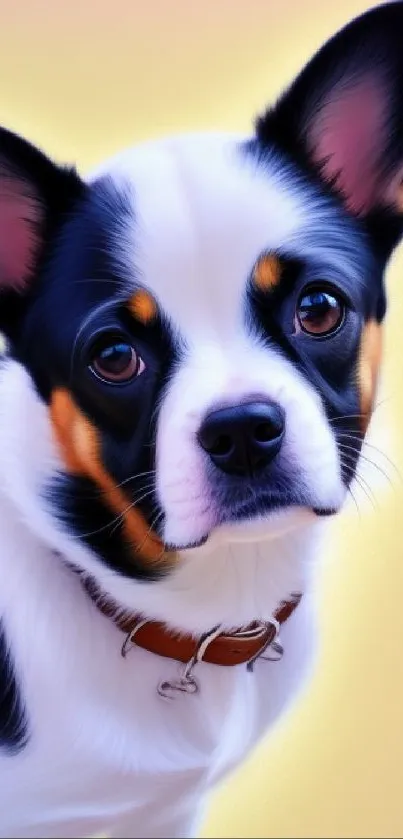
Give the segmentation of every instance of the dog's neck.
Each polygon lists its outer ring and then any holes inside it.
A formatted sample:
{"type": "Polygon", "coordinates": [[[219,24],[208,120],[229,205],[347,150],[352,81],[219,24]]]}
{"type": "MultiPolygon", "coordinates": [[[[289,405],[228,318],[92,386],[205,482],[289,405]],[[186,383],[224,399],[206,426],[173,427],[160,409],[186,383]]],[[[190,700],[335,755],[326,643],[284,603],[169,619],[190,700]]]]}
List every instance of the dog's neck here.
{"type": "MultiPolygon", "coordinates": [[[[320,554],[321,536],[324,522],[313,521],[275,538],[252,542],[217,543],[179,556],[177,568],[170,574],[158,581],[138,582],[113,572],[92,556],[92,567],[97,571],[93,575],[99,587],[125,609],[145,615],[148,619],[162,621],[172,628],[199,636],[218,625],[229,631],[256,621],[268,621],[274,616],[279,604],[296,592],[307,593],[320,554]]],[[[8,544],[13,531],[13,552],[16,557],[21,553],[31,553],[29,545],[32,538],[34,562],[49,568],[49,563],[60,564],[60,574],[66,574],[66,564],[78,568],[83,549],[67,536],[58,543],[50,544],[48,537],[54,534],[45,532],[45,521],[38,516],[34,532],[31,528],[32,517],[27,528],[21,525],[19,510],[6,504],[0,514],[0,541],[4,533],[8,544]]],[[[75,572],[71,570],[72,584],[77,586],[77,596],[88,597],[75,572]]],[[[35,573],[30,563],[30,574],[35,573]]],[[[43,576],[40,566],[37,573],[43,576]]]]}
{"type": "Polygon", "coordinates": [[[157,582],[136,584],[124,578],[100,572],[96,582],[117,602],[127,608],[186,632],[202,634],[218,624],[229,630],[256,621],[265,621],[271,618],[281,602],[295,592],[305,592],[309,584],[320,548],[320,538],[324,523],[313,520],[274,539],[263,538],[256,542],[217,542],[179,557],[177,568],[168,576],[157,582]]]}

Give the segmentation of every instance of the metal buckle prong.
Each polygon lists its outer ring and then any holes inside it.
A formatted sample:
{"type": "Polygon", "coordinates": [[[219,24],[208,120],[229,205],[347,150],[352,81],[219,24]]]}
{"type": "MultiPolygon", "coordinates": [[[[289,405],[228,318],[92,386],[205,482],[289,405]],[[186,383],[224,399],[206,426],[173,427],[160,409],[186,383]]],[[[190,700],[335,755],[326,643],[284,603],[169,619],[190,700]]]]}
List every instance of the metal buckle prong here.
{"type": "Polygon", "coordinates": [[[250,660],[247,664],[247,669],[249,672],[253,672],[254,665],[258,659],[275,662],[280,660],[282,658],[284,650],[279,640],[280,625],[277,619],[273,618],[265,624],[273,627],[275,631],[274,637],[268,638],[262,645],[261,649],[250,660]],[[278,655],[274,656],[264,655],[267,649],[271,649],[278,655]]]}
{"type": "Polygon", "coordinates": [[[135,637],[137,633],[141,627],[148,623],[148,619],[142,619],[137,622],[135,626],[127,635],[121,649],[121,654],[124,659],[128,653],[130,648],[135,645],[135,637]]]}
{"type": "Polygon", "coordinates": [[[217,625],[208,633],[202,636],[195,652],[189,661],[185,664],[179,677],[177,680],[167,680],[160,683],[157,689],[159,695],[165,699],[170,699],[174,698],[173,693],[178,692],[193,694],[198,692],[199,686],[193,675],[193,670],[198,663],[202,661],[206,651],[211,643],[221,634],[221,625],[217,625]]]}

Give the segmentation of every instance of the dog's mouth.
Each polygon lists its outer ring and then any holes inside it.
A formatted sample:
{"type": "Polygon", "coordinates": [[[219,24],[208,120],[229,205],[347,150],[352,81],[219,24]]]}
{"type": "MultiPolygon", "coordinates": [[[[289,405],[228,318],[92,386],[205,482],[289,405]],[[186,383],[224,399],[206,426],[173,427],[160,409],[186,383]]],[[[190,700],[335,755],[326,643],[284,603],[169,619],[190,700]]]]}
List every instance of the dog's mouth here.
{"type": "Polygon", "coordinates": [[[243,522],[267,517],[273,513],[296,506],[300,506],[306,503],[303,498],[291,493],[287,492],[282,493],[270,491],[261,491],[257,493],[251,490],[249,497],[231,497],[220,505],[220,510],[218,518],[218,524],[241,523],[243,522]]]}
{"type": "Polygon", "coordinates": [[[181,543],[177,543],[165,542],[165,548],[167,552],[172,553],[195,550],[204,546],[210,537],[211,535],[211,530],[198,539],[193,541],[181,543]]]}
{"type": "Polygon", "coordinates": [[[319,517],[330,517],[335,515],[339,512],[337,508],[323,508],[313,507],[313,512],[319,517]]]}
{"type": "Polygon", "coordinates": [[[313,515],[319,517],[330,517],[338,514],[338,509],[334,507],[316,507],[308,503],[305,498],[289,493],[281,493],[266,492],[249,499],[241,498],[221,503],[216,515],[214,523],[205,534],[196,540],[178,544],[165,544],[168,551],[183,551],[193,550],[205,546],[215,530],[224,525],[233,525],[252,524],[256,522],[270,522],[270,518],[276,514],[302,508],[313,515]]]}

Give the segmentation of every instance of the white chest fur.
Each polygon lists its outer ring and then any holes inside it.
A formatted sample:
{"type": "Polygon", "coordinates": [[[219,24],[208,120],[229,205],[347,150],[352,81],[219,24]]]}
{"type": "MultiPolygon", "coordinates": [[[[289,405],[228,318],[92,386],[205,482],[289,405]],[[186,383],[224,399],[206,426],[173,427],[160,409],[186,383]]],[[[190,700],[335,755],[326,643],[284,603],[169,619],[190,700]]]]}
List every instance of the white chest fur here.
{"type": "Polygon", "coordinates": [[[139,601],[155,599],[155,611],[161,613],[163,602],[172,622],[175,613],[183,616],[181,624],[191,631],[221,608],[226,620],[236,622],[238,612],[247,619],[249,610],[255,611],[254,617],[269,617],[282,597],[304,586],[303,601],[280,633],[285,652],[281,662],[258,662],[252,674],[243,666],[225,668],[201,663],[195,673],[201,689],[197,695],[181,695],[169,703],[157,695],[158,681],[176,676],[179,664],[134,647],[125,660],[120,653],[123,636],[92,604],[73,573],[7,513],[1,527],[3,549],[0,564],[0,608],[27,709],[30,732],[29,744],[18,756],[0,758],[0,792],[1,836],[82,836],[101,831],[118,836],[182,836],[192,834],[207,788],[241,759],[292,698],[310,663],[313,643],[312,611],[306,563],[311,533],[262,545],[239,544],[209,553],[203,575],[195,564],[190,588],[187,570],[161,585],[138,586],[139,601]]]}

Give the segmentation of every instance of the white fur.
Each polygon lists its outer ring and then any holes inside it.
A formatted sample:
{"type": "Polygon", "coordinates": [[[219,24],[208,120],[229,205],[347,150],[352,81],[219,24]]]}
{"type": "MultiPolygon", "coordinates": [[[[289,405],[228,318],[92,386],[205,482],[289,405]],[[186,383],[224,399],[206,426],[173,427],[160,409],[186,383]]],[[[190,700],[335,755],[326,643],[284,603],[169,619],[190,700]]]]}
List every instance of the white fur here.
{"type": "Polygon", "coordinates": [[[317,234],[327,213],[332,237],[343,237],[343,229],[329,204],[303,189],[296,178],[275,159],[266,175],[239,159],[236,142],[222,137],[194,138],[151,145],[122,156],[103,169],[132,190],[136,225],[119,232],[120,261],[124,264],[130,291],[130,265],[150,287],[186,342],[186,351],[163,398],[157,433],[157,489],[167,517],[165,539],[190,542],[213,529],[205,547],[182,553],[173,575],[154,583],[135,583],[112,572],[55,521],[41,496],[41,488],[61,464],[52,435],[46,406],[40,401],[25,370],[12,360],[6,363],[0,377],[0,607],[27,708],[32,739],[18,757],[0,756],[0,835],[5,836],[83,836],[102,831],[114,836],[171,837],[195,835],[208,789],[244,756],[284,709],[309,671],[315,639],[311,588],[316,556],[321,554],[322,522],[303,509],[271,516],[265,521],[214,529],[214,495],[195,436],[203,414],[217,403],[232,403],[256,394],[278,400],[286,411],[287,427],[283,453],[284,463],[299,468],[316,506],[340,506],[344,496],[335,444],[316,393],[273,348],[264,348],[242,322],[241,309],[246,280],[260,251],[278,245],[299,253],[315,253],[332,271],[353,270],[339,249],[337,265],[317,234]],[[196,671],[201,693],[165,702],[156,694],[158,682],[176,675],[179,665],[134,647],[125,660],[119,655],[124,636],[96,609],[56,552],[91,573],[120,603],[196,635],[219,623],[230,628],[272,616],[281,600],[302,590],[303,601],[281,632],[285,657],[278,663],[259,661],[251,674],[244,667],[226,668],[201,663],[196,671]]]}
{"type": "Polygon", "coordinates": [[[344,262],[346,250],[324,248],[323,229],[328,216],[329,235],[336,239],[343,234],[337,213],[311,190],[307,190],[274,154],[264,170],[240,152],[239,139],[225,135],[198,135],[147,144],[118,157],[92,175],[92,181],[106,173],[133,196],[133,224],[117,230],[115,249],[131,278],[132,287],[139,278],[151,289],[186,345],[185,356],[164,399],[157,435],[157,488],[167,514],[166,541],[181,545],[198,541],[215,524],[214,504],[205,475],[205,459],[195,437],[204,415],[219,404],[233,404],[256,397],[278,401],[286,411],[286,439],[281,453],[285,465],[297,465],[311,493],[313,506],[339,507],[344,494],[340,479],[336,447],[317,394],[297,374],[295,368],[244,328],[244,294],[255,260],[265,250],[280,248],[294,254],[315,257],[329,278],[335,270],[349,275],[357,269],[353,260],[344,262]]]}

